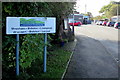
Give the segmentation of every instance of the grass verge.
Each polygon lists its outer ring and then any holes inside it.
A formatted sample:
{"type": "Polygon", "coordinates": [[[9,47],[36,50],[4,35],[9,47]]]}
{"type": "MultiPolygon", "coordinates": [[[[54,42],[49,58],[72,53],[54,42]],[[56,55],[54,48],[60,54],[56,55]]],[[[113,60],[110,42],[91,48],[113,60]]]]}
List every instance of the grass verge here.
{"type": "Polygon", "coordinates": [[[59,80],[62,76],[65,70],[66,66],[71,54],[72,53],[61,49],[56,49],[58,50],[55,50],[49,53],[49,55],[47,61],[47,73],[42,74],[41,77],[44,78],[59,78],[59,80]]]}
{"type": "Polygon", "coordinates": [[[57,47],[52,50],[54,51],[49,51],[49,53],[47,55],[47,71],[45,74],[43,71],[43,61],[38,59],[38,60],[35,61],[29,69],[27,69],[27,71],[21,74],[21,77],[20,75],[19,80],[23,79],[26,80],[31,80],[36,79],[34,80],[46,79],[50,79],[54,80],[53,79],[57,80],[61,80],[61,78],[64,72],[68,61],[72,53],[73,52],[71,52],[64,50],[62,49],[64,48],[57,47]]]}

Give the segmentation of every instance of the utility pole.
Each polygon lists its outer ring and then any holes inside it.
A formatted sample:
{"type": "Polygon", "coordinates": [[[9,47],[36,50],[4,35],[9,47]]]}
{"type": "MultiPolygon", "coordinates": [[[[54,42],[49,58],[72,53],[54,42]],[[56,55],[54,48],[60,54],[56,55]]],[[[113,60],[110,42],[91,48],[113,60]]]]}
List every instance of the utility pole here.
{"type": "Polygon", "coordinates": [[[85,14],[87,14],[87,0],[85,0],[85,14]]]}
{"type": "Polygon", "coordinates": [[[73,12],[73,25],[72,27],[73,31],[73,35],[74,33],[74,9],[73,12]]]}
{"type": "Polygon", "coordinates": [[[87,14],[87,9],[86,11],[87,5],[85,3],[85,14],[87,14]]]}
{"type": "Polygon", "coordinates": [[[119,3],[117,6],[117,23],[119,20],[119,3]]]}
{"type": "Polygon", "coordinates": [[[117,4],[117,23],[119,20],[119,6],[120,2],[113,2],[113,4],[117,4]]]}

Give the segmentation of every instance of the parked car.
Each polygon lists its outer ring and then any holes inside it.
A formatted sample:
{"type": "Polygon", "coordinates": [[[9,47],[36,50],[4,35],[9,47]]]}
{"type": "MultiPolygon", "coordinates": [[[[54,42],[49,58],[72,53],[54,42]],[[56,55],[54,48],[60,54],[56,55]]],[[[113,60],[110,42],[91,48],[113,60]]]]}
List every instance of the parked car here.
{"type": "Polygon", "coordinates": [[[104,26],[106,26],[107,21],[103,21],[102,24],[104,26]]]}
{"type": "Polygon", "coordinates": [[[97,21],[96,24],[97,26],[99,23],[99,21],[97,21]]]}
{"type": "Polygon", "coordinates": [[[115,22],[107,22],[106,26],[114,26],[115,22]]]}
{"type": "Polygon", "coordinates": [[[95,23],[99,20],[94,20],[94,24],[95,23]]]}
{"type": "Polygon", "coordinates": [[[102,25],[103,21],[99,21],[99,23],[97,24],[102,25]]]}
{"type": "Polygon", "coordinates": [[[73,24],[73,21],[72,21],[69,23],[72,27],[74,23],[74,26],[78,26],[82,25],[82,22],[78,21],[75,20],[73,24]]]}
{"type": "Polygon", "coordinates": [[[114,25],[115,28],[120,28],[120,22],[116,22],[114,25]]]}

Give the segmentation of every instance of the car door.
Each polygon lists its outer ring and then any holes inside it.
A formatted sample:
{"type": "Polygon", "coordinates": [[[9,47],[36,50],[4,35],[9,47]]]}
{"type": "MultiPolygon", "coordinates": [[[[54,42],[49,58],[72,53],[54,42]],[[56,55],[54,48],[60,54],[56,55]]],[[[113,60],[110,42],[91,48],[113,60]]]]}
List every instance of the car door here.
{"type": "Polygon", "coordinates": [[[77,25],[77,21],[74,21],[74,25],[76,26],[77,25]]]}

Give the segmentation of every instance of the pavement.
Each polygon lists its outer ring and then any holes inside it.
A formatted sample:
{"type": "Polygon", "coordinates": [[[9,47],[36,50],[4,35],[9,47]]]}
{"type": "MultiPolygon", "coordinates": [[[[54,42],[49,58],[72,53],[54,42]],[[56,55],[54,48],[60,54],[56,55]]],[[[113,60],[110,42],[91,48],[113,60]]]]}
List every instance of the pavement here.
{"type": "Polygon", "coordinates": [[[76,38],[77,38],[77,42],[74,53],[72,57],[69,65],[65,74],[64,79],[73,78],[118,78],[118,66],[115,61],[106,49],[100,42],[100,41],[94,39],[86,36],[82,36],[81,34],[81,36],[77,35],[76,38]]]}
{"type": "Polygon", "coordinates": [[[68,51],[73,52],[75,49],[77,43],[77,39],[74,39],[76,40],[66,43],[65,44],[62,48],[61,46],[61,48],[68,51]]]}

